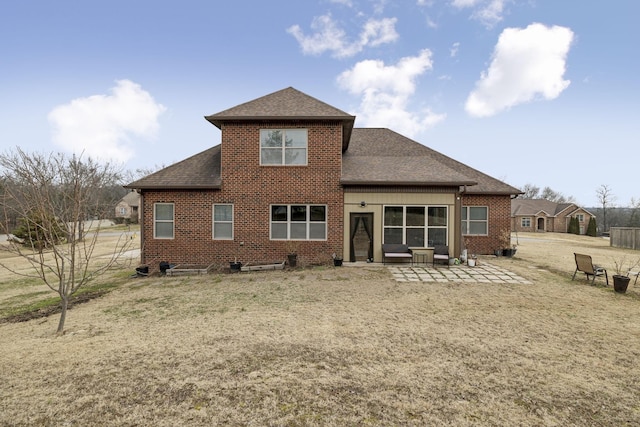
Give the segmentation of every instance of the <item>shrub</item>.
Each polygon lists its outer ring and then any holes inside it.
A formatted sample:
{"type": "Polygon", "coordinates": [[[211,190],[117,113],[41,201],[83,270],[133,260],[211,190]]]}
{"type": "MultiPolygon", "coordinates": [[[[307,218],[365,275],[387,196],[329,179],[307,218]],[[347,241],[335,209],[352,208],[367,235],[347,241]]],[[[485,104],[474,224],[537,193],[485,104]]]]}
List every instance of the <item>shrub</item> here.
{"type": "Polygon", "coordinates": [[[589,236],[596,237],[597,235],[597,226],[596,221],[594,217],[591,217],[589,221],[586,233],[589,236]]]}

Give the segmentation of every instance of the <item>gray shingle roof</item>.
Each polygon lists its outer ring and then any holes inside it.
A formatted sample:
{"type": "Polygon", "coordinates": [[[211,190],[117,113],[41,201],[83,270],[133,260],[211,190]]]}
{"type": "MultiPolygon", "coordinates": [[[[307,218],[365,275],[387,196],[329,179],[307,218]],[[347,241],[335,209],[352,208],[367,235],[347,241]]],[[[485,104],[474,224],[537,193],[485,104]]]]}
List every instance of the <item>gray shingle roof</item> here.
{"type": "MultiPolygon", "coordinates": [[[[353,128],[355,117],[292,88],[288,88],[206,117],[208,121],[220,128],[225,121],[252,120],[336,120],[341,122],[343,127],[342,185],[395,185],[424,186],[467,186],[467,193],[520,195],[519,190],[500,181],[388,129],[374,128],[353,128]]],[[[221,188],[220,144],[129,184],[124,187],[135,189],[178,189],[221,188]]]]}
{"type": "Polygon", "coordinates": [[[381,128],[354,128],[349,149],[343,156],[342,184],[348,185],[467,185],[467,193],[502,194],[520,194],[519,190],[513,187],[393,131],[381,128]]]}
{"type": "Polygon", "coordinates": [[[138,207],[139,205],[140,195],[134,191],[129,191],[121,200],[121,202],[123,202],[130,206],[134,207],[138,207]]]}
{"type": "Polygon", "coordinates": [[[228,109],[205,117],[210,122],[220,129],[224,121],[267,120],[289,120],[293,119],[300,120],[336,120],[342,122],[343,132],[343,150],[347,149],[355,120],[355,116],[349,114],[293,88],[289,87],[228,109]]]}
{"type": "Polygon", "coordinates": [[[221,146],[218,145],[165,168],[131,183],[125,186],[125,188],[138,189],[203,189],[220,188],[221,184],[220,171],[221,161],[220,150],[221,146]]]}

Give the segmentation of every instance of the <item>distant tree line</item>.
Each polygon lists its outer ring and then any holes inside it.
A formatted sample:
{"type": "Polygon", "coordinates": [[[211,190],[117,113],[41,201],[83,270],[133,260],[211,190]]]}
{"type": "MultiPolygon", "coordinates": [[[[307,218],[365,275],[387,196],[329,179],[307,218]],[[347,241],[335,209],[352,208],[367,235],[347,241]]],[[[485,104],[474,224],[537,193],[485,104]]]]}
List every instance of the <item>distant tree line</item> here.
{"type": "Polygon", "coordinates": [[[558,203],[575,203],[575,198],[571,196],[566,196],[561,193],[554,190],[549,187],[544,187],[543,189],[527,182],[521,190],[525,193],[519,197],[526,199],[540,199],[547,200],[558,203]]]}
{"type": "MultiPolygon", "coordinates": [[[[636,199],[632,198],[628,207],[620,207],[615,205],[616,197],[611,188],[604,184],[596,189],[596,196],[600,206],[581,206],[596,216],[596,222],[588,225],[587,235],[595,235],[608,232],[611,227],[640,227],[640,199],[636,199]]],[[[528,183],[521,190],[525,193],[519,197],[526,199],[542,199],[552,201],[558,203],[576,203],[574,196],[567,196],[548,187],[541,188],[532,184],[528,183]]],[[[573,232],[571,223],[569,226],[569,232],[573,232]]],[[[573,228],[577,227],[574,223],[573,228]]]]}

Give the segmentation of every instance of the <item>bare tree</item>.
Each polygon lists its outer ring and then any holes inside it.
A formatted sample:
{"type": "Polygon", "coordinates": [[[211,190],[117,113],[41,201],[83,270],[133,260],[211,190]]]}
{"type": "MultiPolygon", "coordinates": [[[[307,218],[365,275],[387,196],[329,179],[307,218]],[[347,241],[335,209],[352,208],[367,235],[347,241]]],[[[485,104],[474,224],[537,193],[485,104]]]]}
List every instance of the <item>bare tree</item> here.
{"type": "Polygon", "coordinates": [[[599,202],[602,207],[603,213],[603,232],[606,232],[608,230],[607,223],[607,210],[609,207],[613,207],[613,202],[614,204],[616,198],[611,189],[608,185],[603,184],[596,189],[596,195],[599,202]]]}
{"type": "Polygon", "coordinates": [[[540,187],[527,183],[523,188],[524,195],[520,196],[524,199],[541,199],[548,200],[553,202],[560,203],[575,202],[575,198],[571,196],[567,197],[561,193],[554,190],[549,187],[544,187],[541,192],[540,187]]]}
{"type": "Polygon", "coordinates": [[[524,194],[520,196],[524,199],[535,199],[539,198],[540,188],[532,184],[528,183],[523,187],[523,190],[524,194]]]}
{"type": "Polygon", "coordinates": [[[636,199],[632,197],[630,201],[630,210],[631,210],[628,222],[628,227],[636,227],[640,226],[640,199],[636,199]]]}
{"type": "Polygon", "coordinates": [[[88,234],[84,227],[88,220],[105,217],[105,213],[114,207],[116,200],[105,200],[103,190],[111,188],[119,182],[120,175],[110,163],[99,164],[89,158],[85,160],[77,156],[69,157],[62,154],[29,154],[19,149],[0,155],[0,167],[2,171],[0,189],[0,207],[3,213],[3,221],[0,227],[0,233],[11,235],[11,220],[18,218],[25,229],[27,238],[11,238],[1,248],[25,259],[30,267],[26,270],[20,270],[1,263],[0,265],[16,274],[41,280],[61,297],[61,313],[56,334],[63,334],[69,299],[82,287],[108,269],[131,244],[131,239],[123,235],[107,259],[96,262],[93,257],[100,230],[100,221],[88,234]]]}

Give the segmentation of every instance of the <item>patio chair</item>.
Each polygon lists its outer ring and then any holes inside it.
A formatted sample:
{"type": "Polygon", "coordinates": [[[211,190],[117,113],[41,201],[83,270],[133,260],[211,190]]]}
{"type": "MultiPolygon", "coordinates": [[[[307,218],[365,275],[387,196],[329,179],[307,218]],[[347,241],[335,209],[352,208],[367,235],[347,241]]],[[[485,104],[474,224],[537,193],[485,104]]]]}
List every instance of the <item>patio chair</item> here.
{"type": "Polygon", "coordinates": [[[576,269],[573,275],[572,280],[574,280],[578,272],[584,272],[588,281],[591,276],[591,283],[595,284],[596,277],[605,275],[604,276],[606,280],[606,285],[609,286],[608,279],[608,275],[606,270],[602,267],[593,264],[591,256],[589,255],[574,253],[576,265],[576,269]]]}
{"type": "Polygon", "coordinates": [[[634,287],[637,281],[640,275],[640,271],[635,271],[630,269],[629,271],[628,269],[627,275],[628,277],[635,276],[634,285],[634,287]]]}
{"type": "Polygon", "coordinates": [[[433,258],[433,267],[435,267],[436,262],[440,262],[444,261],[448,267],[449,265],[449,249],[447,245],[435,245],[434,247],[433,258]]]}

